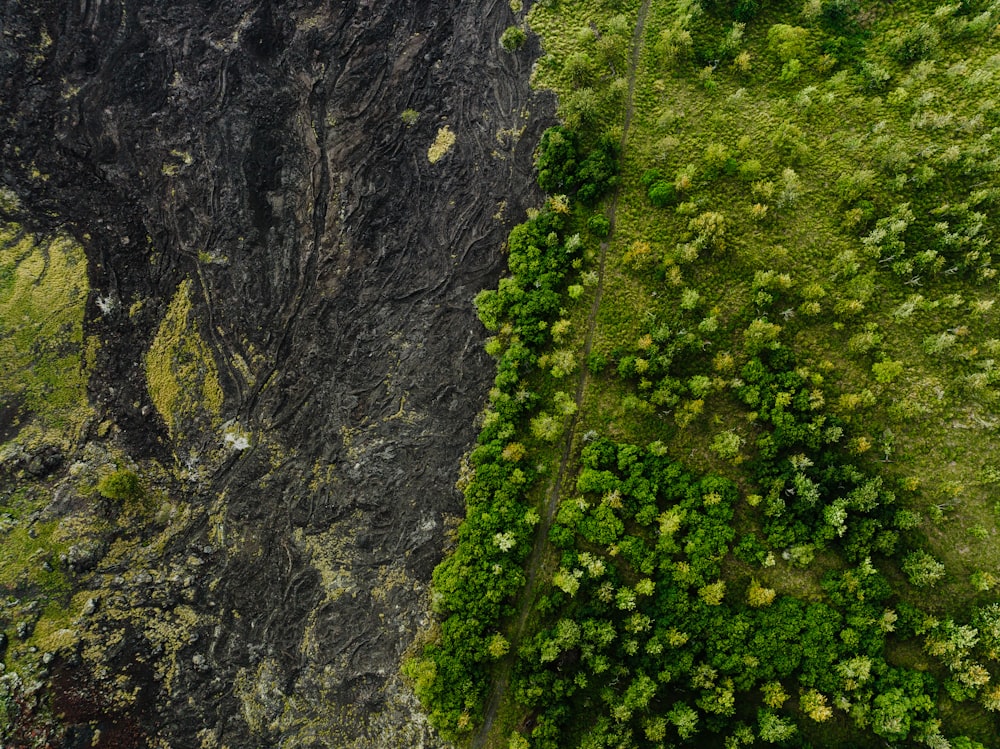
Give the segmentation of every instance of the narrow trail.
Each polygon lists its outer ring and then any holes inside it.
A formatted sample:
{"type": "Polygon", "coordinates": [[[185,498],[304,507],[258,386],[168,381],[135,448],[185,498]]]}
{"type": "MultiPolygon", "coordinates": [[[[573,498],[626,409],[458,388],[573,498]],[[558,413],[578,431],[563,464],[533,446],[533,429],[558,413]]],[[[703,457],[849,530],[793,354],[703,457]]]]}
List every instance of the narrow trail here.
{"type": "MultiPolygon", "coordinates": [[[[588,379],[587,358],[591,352],[603,291],[607,253],[616,225],[616,210],[621,186],[613,191],[607,215],[611,228],[608,239],[601,243],[598,273],[598,280],[593,301],[588,315],[581,368],[575,395],[576,410],[569,424],[558,469],[548,491],[544,514],[538,525],[532,550],[525,567],[525,582],[517,607],[518,613],[515,625],[511,632],[509,653],[499,664],[481,727],[473,737],[470,746],[474,749],[487,749],[499,707],[508,689],[517,654],[534,601],[535,581],[546,551],[548,535],[558,507],[563,481],[567,474],[581,407],[588,379]]],[[[632,40],[632,53],[628,73],[628,90],[620,146],[619,163],[623,160],[634,109],[634,93],[637,69],[645,26],[651,0],[642,0],[632,40]]]]}

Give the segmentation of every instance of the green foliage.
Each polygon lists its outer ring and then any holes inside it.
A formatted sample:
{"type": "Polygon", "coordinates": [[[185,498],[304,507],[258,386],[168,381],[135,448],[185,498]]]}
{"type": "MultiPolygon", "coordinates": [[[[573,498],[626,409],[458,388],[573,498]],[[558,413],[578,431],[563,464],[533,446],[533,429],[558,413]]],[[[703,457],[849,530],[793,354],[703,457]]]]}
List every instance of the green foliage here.
{"type": "Polygon", "coordinates": [[[575,185],[575,177],[578,166],[578,139],[574,131],[558,126],[554,126],[545,131],[542,136],[535,157],[538,183],[544,190],[554,193],[568,193],[575,185]]]}
{"type": "Polygon", "coordinates": [[[601,214],[595,214],[588,219],[587,226],[590,232],[595,236],[602,239],[607,238],[610,232],[611,228],[610,222],[607,217],[601,214]]]}
{"type": "MultiPolygon", "coordinates": [[[[821,0],[821,14],[824,21],[829,27],[836,31],[852,31],[856,23],[856,15],[860,9],[860,3],[856,0],[821,0]]],[[[835,39],[843,40],[843,37],[835,37],[835,39]]],[[[837,47],[844,46],[842,42],[837,47]]]]}
{"type": "Polygon", "coordinates": [[[90,414],[86,398],[86,362],[83,326],[84,309],[89,289],[84,249],[66,237],[34,238],[16,225],[0,225],[0,394],[0,403],[8,412],[6,419],[23,428],[34,421],[37,430],[24,430],[27,438],[33,432],[49,432],[45,438],[57,445],[76,437],[74,432],[90,414]]]}
{"type": "Polygon", "coordinates": [[[756,354],[767,348],[775,346],[781,331],[781,327],[764,319],[759,318],[751,322],[744,334],[744,340],[747,350],[752,354],[756,354]]]}
{"type": "MultiPolygon", "coordinates": [[[[469,458],[474,472],[464,488],[467,513],[459,529],[457,550],[434,570],[435,611],[440,620],[440,632],[420,655],[408,661],[405,671],[433,723],[446,737],[457,737],[470,727],[470,715],[481,714],[487,665],[506,655],[513,643],[496,630],[525,579],[521,566],[540,516],[526,501],[537,471],[524,462],[525,445],[512,439],[521,427],[542,444],[558,440],[578,406],[568,392],[554,392],[551,401],[554,412],[535,411],[539,398],[525,389],[524,377],[544,360],[554,380],[570,375],[579,364],[576,352],[565,348],[541,354],[555,339],[564,340],[570,325],[561,306],[579,284],[567,283],[583,244],[579,234],[567,234],[567,214],[559,200],[550,200],[545,208],[511,230],[507,241],[509,276],[476,296],[475,305],[485,327],[498,333],[488,345],[498,362],[490,409],[484,417],[477,447],[469,458]]],[[[558,127],[547,130],[537,153],[538,178],[542,186],[562,192],[574,191],[583,201],[614,184],[612,150],[603,145],[582,154],[575,132],[558,127]]],[[[558,628],[558,636],[544,643],[544,664],[557,658],[570,644],[573,623],[568,620],[558,628]]],[[[556,576],[555,584],[572,596],[579,575],[566,569],[556,576]]]]}
{"type": "Polygon", "coordinates": [[[130,470],[120,469],[101,478],[97,485],[97,490],[102,497],[113,500],[127,506],[140,504],[145,496],[145,490],[138,475],[130,470]]]}
{"type": "Polygon", "coordinates": [[[922,22],[901,33],[892,43],[892,52],[897,59],[904,63],[912,63],[931,55],[938,46],[940,39],[938,32],[930,23],[922,22]]]}
{"type": "Polygon", "coordinates": [[[737,0],[734,8],[733,15],[736,20],[745,22],[754,19],[760,12],[762,5],[761,0],[737,0]]]}
{"type": "Polygon", "coordinates": [[[788,720],[780,717],[771,711],[761,710],[758,714],[758,735],[761,741],[771,744],[782,744],[792,738],[797,732],[795,725],[788,720]]]}
{"type": "Polygon", "coordinates": [[[223,394],[212,351],[201,336],[193,309],[191,280],[187,279],[180,283],[145,357],[147,388],[154,404],[174,438],[184,433],[185,428],[200,422],[204,425],[215,426],[223,404],[223,394]]]}
{"type": "Polygon", "coordinates": [[[928,587],[933,586],[943,578],[945,573],[944,565],[929,554],[923,551],[916,551],[909,554],[903,559],[902,568],[907,577],[912,584],[919,587],[928,587]]]}
{"type": "Polygon", "coordinates": [[[767,38],[769,50],[778,57],[781,62],[786,63],[793,59],[800,59],[806,56],[806,45],[809,33],[805,28],[783,24],[775,24],[767,31],[767,38]]]}
{"type": "Polygon", "coordinates": [[[673,182],[661,179],[650,185],[647,193],[649,198],[653,205],[661,208],[666,206],[675,204],[677,200],[677,192],[673,182]]]}
{"type": "Polygon", "coordinates": [[[576,132],[561,126],[554,126],[544,132],[536,152],[535,161],[539,185],[548,192],[574,195],[585,204],[593,204],[614,187],[617,181],[617,145],[610,138],[601,138],[592,149],[584,149],[576,132]]]}
{"type": "Polygon", "coordinates": [[[867,93],[878,93],[886,90],[892,77],[891,73],[876,62],[865,60],[860,67],[860,72],[863,90],[867,93]]]}
{"type": "Polygon", "coordinates": [[[726,431],[716,435],[713,439],[710,448],[721,458],[725,460],[732,460],[738,457],[740,449],[744,441],[739,435],[732,431],[726,431]]]}
{"type": "Polygon", "coordinates": [[[753,182],[757,180],[761,177],[763,167],[760,161],[756,159],[749,159],[740,163],[738,167],[738,174],[741,179],[747,182],[753,182]]]}
{"type": "Polygon", "coordinates": [[[527,38],[526,32],[520,26],[511,26],[506,28],[501,35],[499,40],[502,47],[509,52],[513,52],[521,48],[524,44],[527,38]]]}

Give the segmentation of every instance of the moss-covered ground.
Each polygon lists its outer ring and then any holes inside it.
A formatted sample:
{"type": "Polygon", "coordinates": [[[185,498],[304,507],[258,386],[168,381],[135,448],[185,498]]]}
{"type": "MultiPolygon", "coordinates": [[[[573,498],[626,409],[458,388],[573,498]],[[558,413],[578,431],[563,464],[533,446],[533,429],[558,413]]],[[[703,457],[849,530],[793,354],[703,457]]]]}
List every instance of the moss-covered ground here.
{"type": "Polygon", "coordinates": [[[82,248],[66,237],[38,239],[17,225],[8,224],[0,228],[0,385],[0,408],[3,433],[10,436],[27,429],[26,437],[57,440],[60,432],[72,437],[89,414],[85,396],[86,376],[83,329],[83,309],[88,293],[86,264],[82,248]]]}
{"type": "Polygon", "coordinates": [[[19,684],[32,678],[43,655],[65,652],[75,640],[69,560],[87,544],[94,529],[94,518],[86,513],[69,520],[44,511],[53,502],[55,486],[44,478],[72,447],[76,446],[92,413],[86,398],[88,348],[96,345],[83,337],[83,315],[88,289],[84,249],[65,236],[38,237],[11,223],[0,228],[0,459],[3,465],[0,487],[0,630],[4,636],[3,663],[7,678],[0,695],[0,716],[13,717],[11,706],[22,697],[19,684]]]}

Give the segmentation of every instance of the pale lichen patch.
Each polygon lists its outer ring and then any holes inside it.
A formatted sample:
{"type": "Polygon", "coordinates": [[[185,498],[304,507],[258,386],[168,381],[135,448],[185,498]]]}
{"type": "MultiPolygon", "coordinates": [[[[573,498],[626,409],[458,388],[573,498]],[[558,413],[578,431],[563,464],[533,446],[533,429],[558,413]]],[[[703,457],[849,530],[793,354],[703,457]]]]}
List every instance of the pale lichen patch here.
{"type": "Polygon", "coordinates": [[[435,140],[428,150],[427,156],[430,163],[435,163],[448,153],[454,145],[456,140],[456,134],[447,126],[442,126],[438,131],[435,140]]]}

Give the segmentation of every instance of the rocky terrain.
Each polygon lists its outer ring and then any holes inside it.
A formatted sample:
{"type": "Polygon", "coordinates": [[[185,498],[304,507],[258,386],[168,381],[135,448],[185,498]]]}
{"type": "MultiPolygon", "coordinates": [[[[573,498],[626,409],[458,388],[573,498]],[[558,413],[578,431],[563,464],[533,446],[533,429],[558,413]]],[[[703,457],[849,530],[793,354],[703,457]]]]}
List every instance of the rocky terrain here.
{"type": "MultiPolygon", "coordinates": [[[[309,2],[181,0],[164,4],[134,0],[10,0],[0,5],[0,128],[3,216],[41,234],[61,231],[83,245],[89,288],[82,324],[89,348],[88,399],[93,412],[77,437],[58,449],[41,441],[5,454],[4,496],[34,482],[54,499],[29,520],[89,518],[75,557],[60,560],[72,585],[65,604],[81,608],[68,641],[45,659],[44,679],[7,704],[9,746],[408,747],[437,745],[399,674],[399,661],[430,614],[427,585],[462,506],[455,482],[492,374],[470,299],[500,274],[505,231],[533,204],[531,152],[541,129],[551,123],[552,101],[529,90],[533,49],[507,54],[496,40],[516,18],[506,2],[309,2]],[[127,465],[140,476],[153,505],[144,512],[121,512],[92,490],[104,466],[127,465]]],[[[31,415],[24,404],[4,403],[4,440],[13,443],[31,415]]],[[[41,616],[21,601],[18,616],[28,616],[24,637],[41,616]]],[[[15,638],[16,617],[0,612],[0,626],[15,638]]]]}

